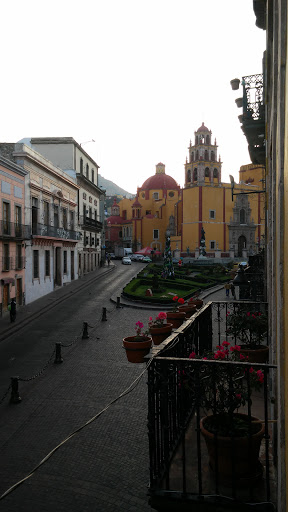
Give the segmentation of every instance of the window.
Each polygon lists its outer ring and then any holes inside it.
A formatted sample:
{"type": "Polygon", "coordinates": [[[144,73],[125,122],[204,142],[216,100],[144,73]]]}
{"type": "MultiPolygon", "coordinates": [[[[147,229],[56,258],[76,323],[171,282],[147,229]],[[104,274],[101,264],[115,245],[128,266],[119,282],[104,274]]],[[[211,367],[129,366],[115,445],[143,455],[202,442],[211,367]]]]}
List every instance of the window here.
{"type": "Polygon", "coordinates": [[[80,158],[80,173],[83,174],[83,160],[84,159],[80,158]]]}
{"type": "Polygon", "coordinates": [[[213,178],[218,178],[218,171],[215,167],[213,173],[213,178]]]}
{"type": "Polygon", "coordinates": [[[207,149],[206,151],[205,149],[204,159],[205,161],[209,160],[208,153],[207,149]]]}
{"type": "Polygon", "coordinates": [[[192,152],[191,155],[191,160],[193,163],[194,159],[194,152],[192,152]]]}
{"type": "Polygon", "coordinates": [[[9,249],[9,244],[3,244],[3,260],[2,265],[3,271],[7,271],[10,270],[10,266],[9,249]]]}
{"type": "Polygon", "coordinates": [[[86,208],[86,204],[83,204],[83,220],[85,223],[86,214],[87,216],[86,208]]]}
{"type": "Polygon", "coordinates": [[[21,231],[22,233],[21,226],[21,221],[22,215],[21,208],[20,206],[16,206],[15,209],[15,235],[17,236],[21,236],[21,231]]]}
{"type": "Polygon", "coordinates": [[[196,150],[196,160],[199,160],[199,152],[200,151],[196,150]]]}
{"type": "Polygon", "coordinates": [[[122,238],[122,231],[119,231],[119,238],[122,238]]]}
{"type": "Polygon", "coordinates": [[[153,237],[154,241],[155,239],[159,239],[159,231],[158,229],[154,229],[153,232],[153,237]]]}
{"type": "Polygon", "coordinates": [[[216,242],[214,241],[210,241],[210,249],[214,250],[216,247],[216,242]]]}
{"type": "Polygon", "coordinates": [[[70,211],[70,229],[73,230],[74,230],[74,212],[72,211],[70,211]]]}
{"type": "Polygon", "coordinates": [[[193,174],[193,181],[197,181],[197,168],[195,168],[193,174]]]}
{"type": "Polygon", "coordinates": [[[86,164],[86,176],[88,180],[89,178],[89,166],[90,165],[86,164]]]}
{"type": "Polygon", "coordinates": [[[63,251],[63,270],[64,274],[67,274],[67,251],[65,251],[67,250],[63,251]]]}
{"type": "Polygon", "coordinates": [[[169,197],[174,197],[174,193],[175,192],[171,191],[168,193],[169,197]]]}
{"type": "Polygon", "coordinates": [[[32,234],[37,234],[38,215],[38,199],[34,197],[32,197],[32,234]]]}
{"type": "Polygon", "coordinates": [[[244,209],[241,209],[240,212],[240,224],[246,224],[246,213],[244,209]]]}
{"type": "Polygon", "coordinates": [[[153,199],[158,200],[159,198],[159,193],[158,192],[154,192],[153,195],[153,199]]]}
{"type": "Polygon", "coordinates": [[[92,207],[89,206],[89,217],[91,220],[92,216],[92,207]]]}
{"type": "Polygon", "coordinates": [[[10,233],[10,203],[6,202],[3,202],[3,234],[9,235],[10,233]]]}
{"type": "Polygon", "coordinates": [[[207,166],[205,169],[205,177],[208,177],[209,179],[210,173],[209,169],[207,166]]]}
{"type": "Polygon", "coordinates": [[[206,137],[206,144],[210,144],[210,138],[208,134],[206,137]]]}
{"type": "Polygon", "coordinates": [[[54,205],[54,227],[59,227],[59,207],[56,205],[54,205]]]}
{"type": "Polygon", "coordinates": [[[214,151],[211,151],[211,161],[215,161],[215,155],[214,151]]]}
{"type": "Polygon", "coordinates": [[[49,224],[49,203],[46,201],[45,200],[43,204],[44,212],[44,225],[48,226],[49,224]]]}
{"type": "Polygon", "coordinates": [[[34,250],[33,253],[33,278],[39,278],[39,252],[38,250],[34,250]]]}
{"type": "Polygon", "coordinates": [[[188,169],[187,174],[187,182],[191,182],[191,169],[188,169]]]}
{"type": "Polygon", "coordinates": [[[211,219],[215,219],[216,215],[215,216],[216,212],[215,210],[209,210],[209,218],[211,219]]]}
{"type": "Polygon", "coordinates": [[[19,243],[16,247],[16,269],[21,269],[23,268],[22,261],[22,248],[20,244],[19,243]]]}
{"type": "Polygon", "coordinates": [[[50,276],[50,252],[49,250],[45,250],[45,276],[50,276]]]}
{"type": "Polygon", "coordinates": [[[65,208],[63,208],[63,228],[67,230],[68,221],[67,218],[67,209],[65,208]]]}
{"type": "Polygon", "coordinates": [[[94,184],[94,169],[92,169],[91,172],[91,180],[94,184]]]}

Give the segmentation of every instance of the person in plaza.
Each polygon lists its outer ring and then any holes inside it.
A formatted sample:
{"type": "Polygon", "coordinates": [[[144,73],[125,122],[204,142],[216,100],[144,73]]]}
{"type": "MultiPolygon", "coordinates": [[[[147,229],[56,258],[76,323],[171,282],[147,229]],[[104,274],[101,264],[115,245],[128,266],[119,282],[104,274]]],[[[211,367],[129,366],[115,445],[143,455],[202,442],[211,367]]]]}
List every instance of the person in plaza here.
{"type": "Polygon", "coordinates": [[[229,291],[231,287],[231,284],[230,283],[226,283],[224,286],[224,288],[226,292],[226,297],[229,297],[229,291]]]}
{"type": "Polygon", "coordinates": [[[109,253],[107,257],[108,267],[110,264],[110,258],[111,260],[110,255],[109,253]]]}
{"type": "Polygon", "coordinates": [[[16,302],[14,298],[11,300],[10,307],[10,321],[13,322],[15,321],[16,317],[16,302]]]}
{"type": "Polygon", "coordinates": [[[234,284],[233,283],[232,281],[231,286],[231,293],[233,297],[233,299],[236,299],[235,288],[234,284]]]}

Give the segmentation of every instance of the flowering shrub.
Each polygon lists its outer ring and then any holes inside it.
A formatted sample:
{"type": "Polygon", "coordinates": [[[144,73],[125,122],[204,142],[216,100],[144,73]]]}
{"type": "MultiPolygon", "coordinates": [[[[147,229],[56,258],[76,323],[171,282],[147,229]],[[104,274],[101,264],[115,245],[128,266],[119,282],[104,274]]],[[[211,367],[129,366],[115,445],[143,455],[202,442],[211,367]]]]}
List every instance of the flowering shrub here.
{"type": "Polygon", "coordinates": [[[154,327],[160,327],[164,325],[164,322],[167,318],[167,314],[164,312],[160,312],[156,317],[155,321],[150,315],[148,324],[149,328],[154,327]]]}
{"type": "Polygon", "coordinates": [[[183,305],[185,302],[186,301],[182,298],[179,298],[176,294],[173,298],[174,306],[174,311],[176,312],[179,305],[183,305]]]}
{"type": "Polygon", "coordinates": [[[227,334],[232,336],[243,344],[248,346],[251,348],[255,348],[260,347],[262,342],[266,339],[268,328],[268,319],[266,314],[259,311],[249,311],[241,309],[233,313],[227,313],[227,334]]]}
{"type": "MultiPolygon", "coordinates": [[[[196,367],[191,369],[190,367],[184,371],[183,383],[188,389],[196,391],[200,406],[206,411],[212,411],[214,415],[220,415],[222,423],[227,426],[234,412],[241,407],[248,403],[252,404],[251,394],[252,390],[260,390],[264,380],[264,372],[245,365],[233,366],[222,364],[204,364],[199,367],[197,372],[195,372],[196,367]]],[[[190,353],[189,358],[193,359],[212,360],[222,362],[228,361],[243,362],[247,362],[247,358],[241,353],[241,347],[238,345],[233,346],[227,341],[223,341],[222,344],[217,346],[215,351],[206,355],[205,357],[198,357],[194,351],[190,353]]]]}

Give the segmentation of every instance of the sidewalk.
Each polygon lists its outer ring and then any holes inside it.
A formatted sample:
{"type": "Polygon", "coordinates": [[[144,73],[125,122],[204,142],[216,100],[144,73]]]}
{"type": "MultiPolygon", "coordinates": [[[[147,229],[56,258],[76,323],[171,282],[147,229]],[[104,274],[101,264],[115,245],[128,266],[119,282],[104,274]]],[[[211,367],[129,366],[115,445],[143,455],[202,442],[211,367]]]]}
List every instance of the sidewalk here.
{"type": "Polygon", "coordinates": [[[17,307],[17,314],[15,323],[10,323],[10,319],[9,312],[5,312],[0,320],[0,341],[4,340],[21,329],[32,321],[72,296],[84,288],[89,283],[103,277],[115,269],[115,265],[111,262],[109,266],[105,263],[104,267],[99,267],[93,271],[86,274],[82,277],[64,286],[57,288],[52,292],[26,305],[17,307]]]}

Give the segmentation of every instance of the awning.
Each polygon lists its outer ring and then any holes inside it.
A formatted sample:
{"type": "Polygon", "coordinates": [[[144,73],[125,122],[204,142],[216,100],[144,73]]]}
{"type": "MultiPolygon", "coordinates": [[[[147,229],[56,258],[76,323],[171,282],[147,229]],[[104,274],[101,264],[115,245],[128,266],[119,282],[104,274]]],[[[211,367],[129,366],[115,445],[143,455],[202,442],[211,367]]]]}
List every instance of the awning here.
{"type": "Polygon", "coordinates": [[[5,278],[0,280],[4,283],[2,284],[9,284],[11,283],[14,287],[15,283],[15,280],[12,278],[5,278]]]}

